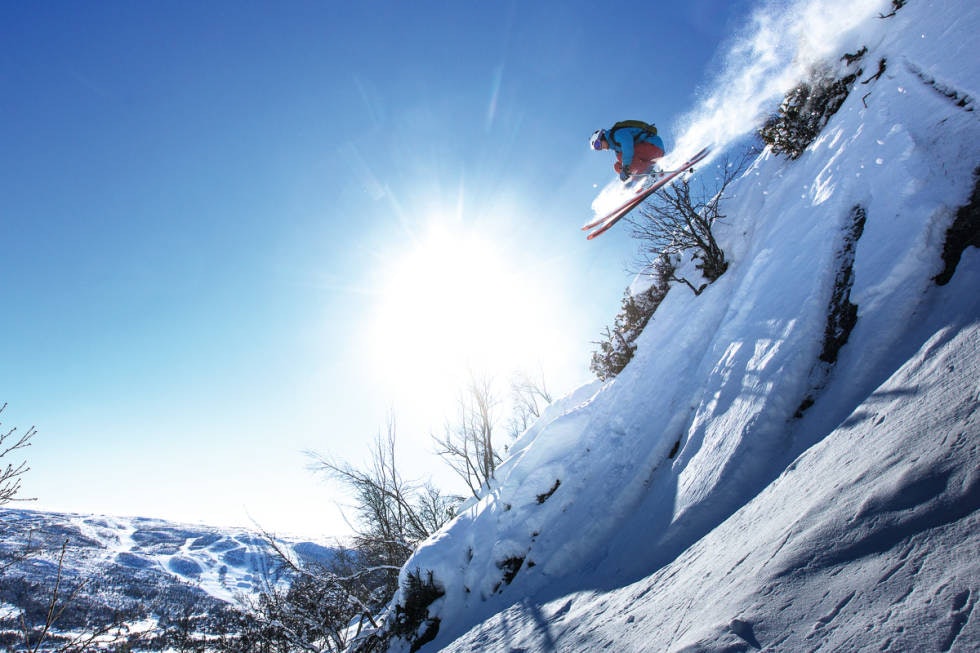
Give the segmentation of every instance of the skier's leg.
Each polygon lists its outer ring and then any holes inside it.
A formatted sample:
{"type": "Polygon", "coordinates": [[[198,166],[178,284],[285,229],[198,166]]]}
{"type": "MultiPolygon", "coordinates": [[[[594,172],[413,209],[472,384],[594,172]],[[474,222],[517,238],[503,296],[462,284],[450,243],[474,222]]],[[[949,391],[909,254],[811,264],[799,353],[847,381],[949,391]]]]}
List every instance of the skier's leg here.
{"type": "Polygon", "coordinates": [[[664,156],[663,150],[656,145],[645,141],[641,141],[635,145],[633,163],[630,169],[637,174],[645,174],[651,172],[656,161],[664,156]]]}

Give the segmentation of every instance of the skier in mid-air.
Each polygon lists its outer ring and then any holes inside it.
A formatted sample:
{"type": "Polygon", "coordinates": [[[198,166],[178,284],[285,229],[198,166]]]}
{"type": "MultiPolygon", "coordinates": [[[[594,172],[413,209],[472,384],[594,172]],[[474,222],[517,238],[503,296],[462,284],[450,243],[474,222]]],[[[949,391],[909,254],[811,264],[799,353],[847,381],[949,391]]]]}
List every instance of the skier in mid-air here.
{"type": "Polygon", "coordinates": [[[645,201],[654,193],[670,184],[676,178],[693,170],[693,166],[710,155],[710,146],[703,148],[671,171],[660,170],[655,164],[665,155],[665,146],[654,125],[636,120],[617,121],[610,129],[599,129],[592,134],[589,141],[591,149],[598,151],[611,149],[616,152],[617,161],[614,168],[625,185],[625,198],[617,206],[598,209],[594,218],[582,226],[582,230],[589,231],[587,238],[591,240],[606,232],[620,220],[645,201]],[[645,177],[641,183],[627,184],[631,177],[645,177]]]}
{"type": "Polygon", "coordinates": [[[616,153],[617,161],[614,168],[623,182],[627,181],[631,175],[640,175],[649,173],[653,168],[657,160],[663,157],[665,153],[664,143],[657,133],[656,127],[641,121],[633,120],[619,121],[609,129],[599,129],[590,137],[590,145],[593,150],[613,149],[616,153]]]}

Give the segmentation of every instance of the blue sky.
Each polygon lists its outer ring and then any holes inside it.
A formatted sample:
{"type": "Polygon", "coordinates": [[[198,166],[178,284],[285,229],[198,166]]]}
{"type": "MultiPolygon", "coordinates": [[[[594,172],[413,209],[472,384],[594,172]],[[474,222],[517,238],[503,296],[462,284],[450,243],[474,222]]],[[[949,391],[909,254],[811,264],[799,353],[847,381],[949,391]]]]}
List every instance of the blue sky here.
{"type": "Polygon", "coordinates": [[[590,201],[611,177],[611,156],[586,149],[590,132],[624,117],[656,121],[670,148],[671,124],[695,104],[717,68],[716,53],[746,19],[749,1],[641,2],[619,12],[600,2],[195,2],[5,3],[0,6],[0,209],[4,330],[0,343],[0,402],[8,402],[4,425],[39,426],[24,487],[38,508],[151,516],[220,524],[247,523],[250,517],[275,530],[329,535],[346,530],[333,506],[335,490],[307,470],[306,448],[358,463],[391,410],[397,417],[410,477],[434,473],[429,434],[452,407],[458,362],[506,376],[509,352],[544,373],[558,394],[589,380],[590,345],[617,312],[633,249],[627,227],[587,243],[578,228],[590,215],[590,201]]]}

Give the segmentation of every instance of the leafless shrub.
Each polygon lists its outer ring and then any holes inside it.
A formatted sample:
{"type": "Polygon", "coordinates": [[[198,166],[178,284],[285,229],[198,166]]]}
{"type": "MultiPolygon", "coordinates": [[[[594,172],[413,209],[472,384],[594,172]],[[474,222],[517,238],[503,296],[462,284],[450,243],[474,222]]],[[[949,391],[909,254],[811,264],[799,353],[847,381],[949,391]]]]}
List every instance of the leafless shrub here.
{"type": "Polygon", "coordinates": [[[497,465],[503,459],[494,448],[496,421],[495,411],[498,402],[493,393],[490,379],[472,376],[466,391],[460,396],[458,416],[455,423],[447,424],[441,437],[434,436],[437,452],[456,473],[464,480],[474,497],[479,498],[492,479],[497,465]]]}
{"type": "Polygon", "coordinates": [[[517,438],[539,417],[543,408],[552,402],[553,398],[547,387],[543,373],[534,379],[527,372],[515,374],[511,381],[512,412],[508,422],[508,430],[511,438],[517,438]]]}
{"type": "MultiPolygon", "coordinates": [[[[748,148],[735,158],[725,157],[717,167],[717,176],[699,175],[693,182],[687,178],[655,193],[653,199],[640,210],[639,216],[630,219],[633,229],[633,236],[640,241],[638,260],[643,269],[651,269],[665,257],[672,258],[692,249],[697,266],[707,283],[713,282],[727,270],[728,262],[713,233],[714,224],[725,217],[721,212],[721,205],[727,188],[745,169],[756,153],[748,148]]],[[[696,295],[703,291],[706,284],[696,284],[687,279],[674,276],[672,280],[685,283],[696,295]]]]}
{"type": "Polygon", "coordinates": [[[401,567],[418,545],[454,516],[459,497],[445,495],[431,485],[407,480],[402,476],[396,460],[396,429],[394,417],[389,417],[386,433],[377,435],[370,464],[366,469],[360,469],[348,463],[334,461],[314,453],[315,467],[345,485],[353,493],[354,527],[353,547],[357,553],[362,573],[372,573],[379,576],[376,582],[381,603],[391,597],[397,589],[397,578],[401,567]]]}

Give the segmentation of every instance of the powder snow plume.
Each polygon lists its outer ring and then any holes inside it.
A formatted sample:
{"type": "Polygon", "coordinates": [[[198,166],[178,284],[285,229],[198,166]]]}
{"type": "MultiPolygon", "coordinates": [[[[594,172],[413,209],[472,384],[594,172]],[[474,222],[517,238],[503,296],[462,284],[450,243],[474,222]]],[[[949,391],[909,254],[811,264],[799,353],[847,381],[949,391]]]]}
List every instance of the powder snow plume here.
{"type": "MultiPolygon", "coordinates": [[[[710,143],[716,152],[761,126],[766,116],[773,111],[786,92],[806,76],[814,64],[836,61],[845,51],[856,51],[866,43],[858,43],[855,28],[874,16],[890,12],[893,4],[886,0],[797,0],[793,2],[767,2],[755,11],[747,27],[737,36],[726,56],[722,72],[707,85],[711,93],[691,112],[678,121],[675,151],[680,157],[693,152],[710,143]]],[[[865,39],[868,33],[866,24],[862,33],[865,39]]]]}
{"type": "MultiPolygon", "coordinates": [[[[728,52],[722,56],[723,70],[713,79],[709,79],[706,88],[711,91],[692,111],[679,119],[672,135],[675,143],[661,164],[669,170],[706,145],[711,145],[715,154],[760,127],[788,90],[807,77],[810,70],[818,63],[833,63],[845,52],[858,50],[869,43],[858,42],[856,28],[875,16],[892,11],[891,0],[799,0],[783,2],[773,0],[761,4],[742,31],[734,36],[728,52]]],[[[622,204],[628,195],[619,180],[612,180],[591,203],[596,216],[606,213],[622,204]]],[[[866,38],[869,31],[866,23],[861,30],[862,38],[866,38]]]]}

